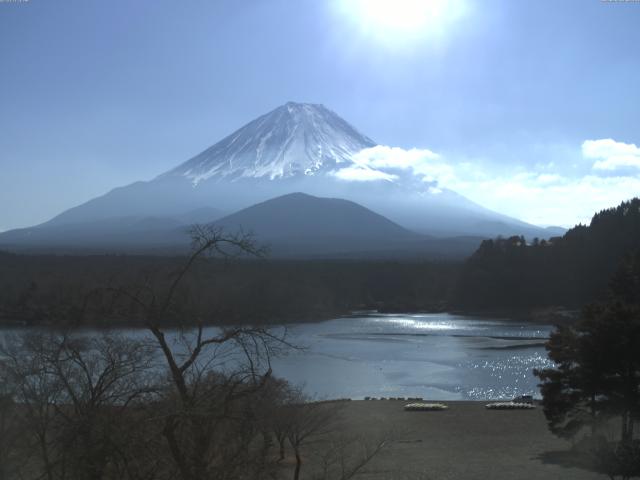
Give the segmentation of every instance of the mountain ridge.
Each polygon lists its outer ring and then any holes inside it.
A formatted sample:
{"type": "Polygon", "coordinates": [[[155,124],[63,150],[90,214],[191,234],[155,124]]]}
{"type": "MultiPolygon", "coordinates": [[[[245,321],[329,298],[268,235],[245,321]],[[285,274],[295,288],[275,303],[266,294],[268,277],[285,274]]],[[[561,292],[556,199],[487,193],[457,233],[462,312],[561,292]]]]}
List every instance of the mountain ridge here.
{"type": "Polygon", "coordinates": [[[312,175],[321,170],[328,170],[342,163],[349,163],[352,155],[365,148],[376,146],[375,142],[359,132],[335,113],[321,104],[288,102],[246,124],[196,156],[158,177],[185,176],[195,185],[212,177],[225,178],[249,177],[254,178],[268,177],[269,179],[286,178],[301,174],[312,175]]]}
{"type": "Polygon", "coordinates": [[[142,181],[115,188],[105,194],[63,212],[36,228],[86,224],[88,229],[98,221],[129,216],[144,218],[176,217],[201,208],[214,208],[219,212],[231,213],[288,193],[303,192],[313,196],[338,198],[352,201],[414,232],[441,237],[463,236],[488,237],[522,234],[528,237],[549,237],[551,232],[490,210],[443,186],[435,190],[415,179],[403,180],[349,181],[338,178],[333,174],[337,168],[354,164],[352,154],[375,145],[374,141],[364,135],[335,113],[322,105],[289,102],[255,119],[197,155],[149,181],[142,181]]]}
{"type": "MultiPolygon", "coordinates": [[[[277,258],[406,258],[461,258],[471,254],[483,239],[472,237],[468,238],[436,239],[410,231],[379,214],[349,200],[317,197],[297,192],[270,199],[208,223],[211,227],[220,227],[230,234],[237,232],[254,233],[257,245],[269,247],[270,256],[277,258]]],[[[112,252],[133,253],[174,254],[187,251],[190,244],[189,225],[179,223],[179,218],[173,219],[146,217],[116,217],[90,223],[53,225],[49,227],[18,230],[0,236],[0,245],[18,251],[71,253],[76,250],[85,253],[105,253],[112,252]]]]}
{"type": "Polygon", "coordinates": [[[474,237],[449,238],[444,240],[419,234],[406,229],[385,217],[354,202],[338,198],[322,198],[299,192],[294,192],[261,202],[212,223],[229,231],[243,230],[255,234],[256,241],[269,247],[271,255],[277,258],[421,258],[441,259],[462,258],[471,254],[483,239],[474,237]]]}
{"type": "Polygon", "coordinates": [[[337,198],[322,198],[299,192],[293,192],[253,205],[213,222],[214,225],[220,225],[232,230],[250,224],[259,238],[268,238],[287,237],[291,235],[300,235],[301,231],[306,235],[313,236],[341,235],[347,237],[362,238],[376,234],[406,238],[419,238],[419,235],[404,228],[381,215],[351,201],[337,198]]]}

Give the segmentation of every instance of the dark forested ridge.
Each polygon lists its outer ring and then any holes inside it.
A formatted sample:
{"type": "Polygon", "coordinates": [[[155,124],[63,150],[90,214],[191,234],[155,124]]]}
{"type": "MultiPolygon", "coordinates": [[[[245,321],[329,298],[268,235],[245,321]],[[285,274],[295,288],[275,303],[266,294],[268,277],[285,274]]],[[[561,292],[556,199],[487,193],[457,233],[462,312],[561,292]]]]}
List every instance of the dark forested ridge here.
{"type": "MultiPolygon", "coordinates": [[[[166,319],[167,322],[203,321],[208,324],[293,322],[318,320],[360,309],[377,309],[383,311],[429,311],[444,310],[460,264],[450,263],[336,260],[308,261],[262,260],[225,261],[213,259],[202,259],[192,270],[179,291],[183,318],[166,319]]],[[[113,315],[109,289],[124,287],[136,292],[145,289],[164,290],[185,262],[184,257],[164,257],[109,255],[84,256],[26,255],[5,254],[0,252],[0,321],[34,325],[69,324],[102,325],[105,317],[112,323],[119,317],[113,315]]],[[[133,325],[142,320],[136,318],[135,311],[120,315],[120,324],[133,325]]]]}
{"type": "Polygon", "coordinates": [[[604,210],[594,215],[589,226],[579,225],[571,229],[562,237],[554,237],[548,241],[538,240],[528,243],[521,237],[501,238],[483,241],[478,250],[467,260],[460,273],[452,302],[455,307],[465,310],[502,309],[514,309],[521,310],[539,307],[560,306],[575,308],[605,296],[610,279],[626,256],[632,255],[640,249],[640,199],[635,198],[614,208],[604,210]]]}
{"type": "MultiPolygon", "coordinates": [[[[228,232],[251,232],[260,244],[268,247],[270,259],[309,259],[418,260],[450,260],[459,261],[469,256],[486,236],[470,236],[458,235],[443,237],[416,233],[357,203],[339,198],[324,198],[297,192],[279,196],[248,207],[221,218],[219,210],[207,208],[172,217],[155,217],[133,216],[109,218],[70,224],[53,221],[34,227],[0,233],[0,248],[19,253],[44,254],[96,255],[116,253],[134,255],[188,255],[191,242],[189,221],[219,227],[228,232]]],[[[505,227],[495,224],[493,232],[502,232],[505,227]]]]}
{"type": "MultiPolygon", "coordinates": [[[[374,309],[391,312],[455,310],[468,313],[493,312],[528,313],[534,310],[555,307],[576,309],[605,296],[613,274],[625,258],[640,251],[640,198],[595,214],[589,226],[578,225],[562,237],[527,242],[522,236],[483,241],[477,251],[463,264],[455,262],[368,260],[299,260],[265,259],[223,261],[211,258],[201,259],[180,288],[182,310],[165,322],[203,321],[209,324],[249,323],[260,324],[318,320],[360,309],[374,309]]],[[[0,252],[0,321],[33,325],[70,324],[99,325],[118,323],[129,325],[141,323],[134,311],[121,310],[120,316],[105,313],[114,305],[109,293],[115,288],[161,290],[168,288],[172,277],[185,261],[184,257],[115,255],[20,255],[0,252]]]]}

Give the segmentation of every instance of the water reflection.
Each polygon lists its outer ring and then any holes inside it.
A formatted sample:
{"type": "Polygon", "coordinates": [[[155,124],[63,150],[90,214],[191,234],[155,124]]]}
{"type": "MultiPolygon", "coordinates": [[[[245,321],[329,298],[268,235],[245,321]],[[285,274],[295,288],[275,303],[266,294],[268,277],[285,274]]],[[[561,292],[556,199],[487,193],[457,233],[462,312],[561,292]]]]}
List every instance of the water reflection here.
{"type": "MultiPolygon", "coordinates": [[[[533,369],[551,365],[544,348],[544,342],[551,330],[552,326],[441,313],[398,315],[372,314],[353,316],[316,323],[299,324],[287,327],[288,341],[306,349],[292,351],[285,356],[273,360],[273,373],[301,386],[310,394],[322,398],[362,398],[366,396],[413,397],[419,396],[435,400],[486,399],[504,399],[523,394],[538,395],[537,380],[532,374],[533,369]]],[[[220,347],[216,360],[221,368],[234,365],[234,352],[220,347]]],[[[117,329],[120,333],[141,338],[151,338],[145,330],[117,329]]],[[[167,335],[179,350],[181,342],[177,331],[167,335]]],[[[277,327],[276,331],[283,332],[284,327],[277,327]]],[[[86,331],[89,336],[96,332],[86,331]]]]}
{"type": "Polygon", "coordinates": [[[544,349],[544,342],[551,330],[551,326],[446,314],[412,315],[387,315],[377,314],[338,319],[320,323],[299,325],[290,329],[291,340],[308,347],[304,353],[297,353],[275,361],[274,372],[294,382],[304,384],[306,390],[321,397],[416,396],[440,400],[467,399],[503,399],[522,394],[538,395],[537,380],[532,374],[532,370],[550,365],[544,349]]]}

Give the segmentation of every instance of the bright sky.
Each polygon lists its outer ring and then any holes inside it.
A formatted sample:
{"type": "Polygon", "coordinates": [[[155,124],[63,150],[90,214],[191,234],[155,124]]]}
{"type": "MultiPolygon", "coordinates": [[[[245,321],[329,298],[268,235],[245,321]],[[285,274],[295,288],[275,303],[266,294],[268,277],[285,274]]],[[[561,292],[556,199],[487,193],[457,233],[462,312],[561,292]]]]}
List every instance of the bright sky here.
{"type": "Polygon", "coordinates": [[[360,162],[399,163],[490,208],[535,223],[569,225],[589,219],[593,211],[613,205],[640,192],[640,3],[585,0],[515,2],[511,0],[244,0],[193,1],[157,0],[4,0],[0,6],[0,231],[41,222],[64,210],[121,185],[153,177],[181,163],[255,117],[287,101],[323,103],[382,145],[360,162]]]}

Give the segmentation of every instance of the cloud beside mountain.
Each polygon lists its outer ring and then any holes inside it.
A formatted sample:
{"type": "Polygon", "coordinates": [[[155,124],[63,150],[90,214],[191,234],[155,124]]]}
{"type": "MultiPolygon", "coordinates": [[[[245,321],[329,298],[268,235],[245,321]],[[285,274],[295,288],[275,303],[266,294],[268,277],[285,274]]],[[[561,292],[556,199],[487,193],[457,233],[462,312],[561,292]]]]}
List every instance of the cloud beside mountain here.
{"type": "Polygon", "coordinates": [[[590,159],[595,159],[596,161],[593,165],[593,170],[601,170],[612,171],[627,168],[640,169],[640,149],[634,144],[629,144],[610,139],[588,140],[582,143],[582,152],[585,158],[590,159]]]}
{"type": "Polygon", "coordinates": [[[534,224],[571,226],[577,221],[588,222],[592,213],[633,197],[640,191],[640,148],[611,139],[587,140],[550,158],[544,148],[539,148],[540,160],[534,166],[519,162],[518,151],[513,151],[513,162],[499,166],[489,158],[462,156],[456,152],[424,148],[405,148],[379,144],[361,133],[334,112],[319,104],[288,102],[246,124],[199,154],[148,182],[141,181],[120,187],[60,214],[47,223],[56,224],[96,221],[125,215],[142,217],[170,217],[200,208],[215,206],[218,210],[229,213],[278,196],[298,191],[322,197],[346,198],[383,215],[411,230],[434,235],[502,235],[523,232],[531,236],[546,234],[534,224]]]}
{"type": "Polygon", "coordinates": [[[335,171],[333,175],[340,179],[348,181],[356,181],[397,180],[401,174],[411,174],[426,183],[432,189],[431,193],[437,193],[437,183],[445,184],[454,178],[453,167],[446,162],[440,155],[428,149],[413,148],[408,150],[402,148],[383,145],[378,145],[361,150],[352,156],[353,165],[335,171]]]}
{"type": "Polygon", "coordinates": [[[353,156],[354,165],[334,171],[334,175],[341,180],[363,182],[386,180],[393,181],[404,175],[410,175],[427,184],[431,193],[436,193],[443,188],[455,190],[481,204],[511,215],[521,215],[528,212],[524,219],[530,223],[572,226],[577,216],[579,221],[588,222],[593,212],[603,209],[632,197],[640,191],[640,148],[635,145],[608,139],[585,140],[575,154],[581,164],[587,162],[587,171],[562,169],[552,162],[542,162],[534,168],[512,167],[498,170],[463,159],[458,161],[454,156],[419,148],[405,149],[398,147],[379,145],[362,150],[353,156]]]}

